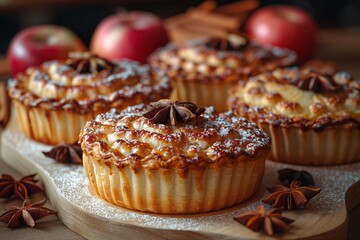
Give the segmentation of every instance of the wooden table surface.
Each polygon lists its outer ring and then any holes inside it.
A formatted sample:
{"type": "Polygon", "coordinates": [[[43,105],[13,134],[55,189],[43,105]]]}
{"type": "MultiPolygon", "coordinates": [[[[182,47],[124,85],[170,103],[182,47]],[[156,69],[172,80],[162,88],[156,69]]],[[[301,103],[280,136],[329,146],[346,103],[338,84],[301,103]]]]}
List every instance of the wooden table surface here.
{"type": "MultiPolygon", "coordinates": [[[[355,78],[360,78],[360,32],[340,30],[338,29],[330,29],[326,30],[320,30],[318,38],[318,55],[323,59],[333,60],[338,62],[340,68],[351,72],[355,78]]],[[[7,229],[4,224],[0,224],[0,239],[52,239],[56,240],[71,239],[83,239],[82,237],[69,229],[54,215],[52,215],[38,221],[36,228],[27,228],[25,227],[14,230],[7,229]]],[[[349,239],[357,239],[360,234],[360,206],[358,206],[349,213],[349,239]]],[[[21,177],[15,170],[11,169],[3,163],[2,159],[0,157],[0,174],[5,173],[11,174],[16,177],[21,177]]],[[[4,207],[14,204],[18,204],[18,202],[10,202],[6,200],[0,200],[0,214],[4,207]]],[[[7,70],[4,60],[0,60],[0,76],[4,74],[7,70]]],[[[46,197],[41,193],[36,195],[36,198],[40,199],[46,197]]],[[[51,207],[50,203],[46,203],[48,207],[51,207]]]]}

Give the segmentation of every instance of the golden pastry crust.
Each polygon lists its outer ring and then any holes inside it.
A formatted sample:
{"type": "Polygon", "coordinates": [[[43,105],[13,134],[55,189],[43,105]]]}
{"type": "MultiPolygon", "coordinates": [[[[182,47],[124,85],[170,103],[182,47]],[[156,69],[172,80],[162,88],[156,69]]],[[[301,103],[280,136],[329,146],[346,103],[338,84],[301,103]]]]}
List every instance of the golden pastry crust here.
{"type": "Polygon", "coordinates": [[[242,118],[236,117],[231,113],[217,114],[212,107],[207,109],[199,108],[194,104],[187,102],[174,102],[167,100],[161,100],[147,106],[143,104],[130,107],[120,112],[113,109],[105,114],[98,115],[96,119],[89,121],[81,132],[79,141],[83,152],[83,165],[91,186],[98,195],[107,201],[122,207],[149,212],[178,214],[206,212],[218,210],[235,205],[247,199],[255,193],[259,186],[264,173],[265,161],[270,151],[270,139],[254,124],[242,118]]]}
{"type": "Polygon", "coordinates": [[[20,102],[27,107],[35,107],[47,110],[61,110],[83,114],[94,112],[102,112],[113,107],[127,107],[129,103],[136,104],[143,102],[148,102],[169,96],[171,89],[169,81],[166,77],[157,78],[153,77],[149,73],[148,68],[131,61],[122,61],[114,63],[114,67],[111,71],[104,69],[97,72],[89,72],[81,73],[64,62],[55,61],[45,63],[39,67],[34,67],[30,68],[23,74],[18,75],[16,78],[10,79],[8,84],[9,94],[12,99],[20,102]]]}
{"type": "Polygon", "coordinates": [[[313,59],[304,63],[302,66],[303,69],[306,69],[310,71],[314,71],[320,73],[331,75],[334,75],[337,71],[338,73],[338,67],[336,63],[332,61],[324,61],[320,59],[313,59]]]}
{"type": "Polygon", "coordinates": [[[38,67],[29,68],[24,74],[20,74],[16,78],[9,80],[8,87],[9,94],[12,99],[18,121],[23,132],[30,138],[48,144],[72,143],[77,142],[80,131],[87,121],[100,113],[106,112],[111,108],[123,109],[131,105],[158,100],[170,95],[171,87],[168,78],[164,77],[160,78],[152,77],[147,67],[132,61],[111,62],[87,52],[70,53],[68,61],[53,61],[45,63],[38,67]]]}
{"type": "Polygon", "coordinates": [[[209,108],[199,117],[189,123],[174,126],[161,124],[155,124],[141,115],[147,107],[142,104],[130,107],[120,112],[113,110],[99,116],[95,119],[88,122],[80,135],[80,142],[85,155],[90,156],[98,162],[110,167],[115,165],[119,170],[125,166],[129,166],[133,169],[144,168],[148,169],[167,168],[178,168],[182,169],[203,168],[207,166],[216,167],[237,162],[256,160],[260,156],[266,155],[270,150],[270,138],[254,125],[243,118],[235,117],[232,113],[220,114],[215,113],[213,108],[209,108]]]}
{"type": "Polygon", "coordinates": [[[229,82],[235,82],[242,78],[257,74],[261,72],[274,69],[278,67],[283,67],[288,66],[294,63],[296,59],[296,55],[292,51],[276,48],[270,48],[262,47],[253,42],[248,43],[243,49],[231,51],[215,49],[207,46],[207,40],[194,41],[183,47],[177,47],[170,44],[164,48],[157,51],[150,58],[150,65],[153,70],[157,72],[166,72],[170,77],[182,80],[189,81],[214,82],[212,81],[229,82]]]}
{"type": "Polygon", "coordinates": [[[313,128],[319,130],[345,124],[350,128],[360,128],[360,93],[359,82],[352,80],[350,75],[345,72],[338,72],[331,76],[326,74],[315,73],[307,67],[300,68],[294,67],[293,68],[277,69],[271,72],[264,73],[252,78],[246,83],[241,83],[237,86],[233,88],[229,102],[230,107],[236,115],[244,116],[256,122],[265,123],[287,127],[313,128]],[[313,82],[313,78],[320,78],[321,82],[313,82]]]}

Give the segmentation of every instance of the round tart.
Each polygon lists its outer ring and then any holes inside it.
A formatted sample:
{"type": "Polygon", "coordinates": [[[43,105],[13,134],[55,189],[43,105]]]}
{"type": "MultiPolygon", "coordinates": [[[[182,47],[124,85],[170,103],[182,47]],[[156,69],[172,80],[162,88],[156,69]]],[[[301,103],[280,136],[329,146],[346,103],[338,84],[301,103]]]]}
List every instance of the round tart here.
{"type": "Polygon", "coordinates": [[[217,114],[212,107],[205,110],[191,103],[172,102],[168,100],[161,100],[147,106],[143,104],[130,107],[120,112],[112,110],[89,121],[81,132],[79,141],[83,152],[83,162],[85,171],[92,187],[100,197],[107,201],[119,206],[140,211],[162,213],[197,213],[217,210],[232,206],[241,202],[252,196],[257,189],[263,176],[266,158],[270,151],[270,138],[252,123],[243,118],[236,117],[231,113],[217,114]]]}
{"type": "Polygon", "coordinates": [[[9,80],[8,87],[9,94],[12,100],[21,128],[27,136],[41,142],[49,144],[70,143],[76,142],[81,129],[89,119],[93,118],[100,113],[108,111],[112,107],[122,109],[128,106],[144,102],[151,102],[169,96],[171,89],[170,84],[166,77],[158,78],[151,77],[147,67],[142,66],[135,62],[127,61],[111,62],[92,54],[85,52],[78,52],[69,54],[69,58],[66,62],[56,61],[47,62],[38,67],[30,67],[24,74],[20,74],[9,80]]]}
{"type": "Polygon", "coordinates": [[[350,74],[346,72],[337,72],[331,75],[317,72],[306,66],[301,68],[296,67],[280,69],[258,75],[245,82],[239,83],[232,91],[229,103],[234,114],[245,117],[257,123],[259,127],[269,134],[272,140],[272,152],[270,159],[277,161],[305,165],[331,165],[355,162],[360,160],[360,103],[360,82],[352,80],[350,74]]]}
{"type": "Polygon", "coordinates": [[[177,47],[171,44],[153,54],[150,58],[150,65],[152,70],[156,73],[161,74],[165,73],[172,81],[174,88],[172,99],[183,101],[190,101],[202,106],[213,106],[219,111],[227,111],[226,102],[229,88],[235,84],[239,79],[244,79],[258,73],[280,67],[288,66],[294,63],[296,59],[296,54],[290,51],[277,48],[262,47],[254,42],[250,42],[245,38],[238,35],[232,34],[226,39],[204,39],[190,42],[185,46],[181,47],[177,47]]]}

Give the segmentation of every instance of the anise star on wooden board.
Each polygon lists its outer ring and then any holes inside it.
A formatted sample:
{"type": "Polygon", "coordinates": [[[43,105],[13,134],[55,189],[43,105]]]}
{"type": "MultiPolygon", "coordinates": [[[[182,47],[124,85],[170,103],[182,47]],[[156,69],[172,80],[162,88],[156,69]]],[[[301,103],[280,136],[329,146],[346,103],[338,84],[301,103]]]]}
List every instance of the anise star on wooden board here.
{"type": "Polygon", "coordinates": [[[311,199],[319,193],[321,189],[320,188],[305,186],[301,186],[299,181],[292,181],[289,187],[283,186],[284,185],[279,185],[272,187],[266,189],[271,193],[262,200],[263,203],[270,205],[275,208],[281,208],[290,210],[293,209],[298,209],[304,207],[308,202],[311,199]]]}
{"type": "Polygon", "coordinates": [[[65,144],[56,146],[49,151],[47,152],[43,152],[44,155],[57,161],[63,163],[82,164],[82,151],[80,146],[77,142],[73,144],[65,144]]]}
{"type": "Polygon", "coordinates": [[[46,203],[47,199],[43,199],[42,201],[35,203],[31,204],[29,199],[26,199],[23,203],[22,207],[18,207],[14,206],[6,208],[6,212],[0,215],[0,222],[6,223],[8,228],[14,228],[22,226],[26,226],[33,227],[35,226],[35,221],[44,217],[51,214],[56,214],[56,211],[52,210],[43,206],[46,203]]]}
{"type": "Polygon", "coordinates": [[[233,219],[255,232],[263,232],[267,235],[272,235],[275,233],[279,233],[288,230],[288,225],[294,222],[294,220],[282,216],[280,209],[273,209],[266,211],[263,205],[262,205],[257,208],[257,211],[247,211],[236,217],[233,219]]]}
{"type": "Polygon", "coordinates": [[[300,182],[301,186],[315,186],[314,180],[312,176],[309,172],[305,171],[300,171],[289,168],[285,168],[278,171],[278,180],[287,186],[289,186],[291,182],[295,180],[300,182]]]}
{"type": "Polygon", "coordinates": [[[39,181],[33,178],[37,175],[35,174],[26,176],[17,181],[10,175],[6,174],[2,174],[1,178],[0,179],[0,198],[6,198],[8,199],[14,196],[21,199],[25,199],[31,195],[40,192],[42,192],[44,189],[36,183],[39,181]]]}

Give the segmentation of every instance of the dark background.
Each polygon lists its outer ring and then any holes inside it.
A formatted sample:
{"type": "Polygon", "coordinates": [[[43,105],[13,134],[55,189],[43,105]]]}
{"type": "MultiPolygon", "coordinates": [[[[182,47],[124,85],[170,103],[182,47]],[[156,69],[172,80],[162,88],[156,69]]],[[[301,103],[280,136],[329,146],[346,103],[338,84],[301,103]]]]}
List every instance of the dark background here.
{"type": "MultiPolygon", "coordinates": [[[[94,0],[2,0],[0,3],[0,54],[5,54],[8,45],[12,37],[20,30],[31,25],[42,24],[56,24],[65,26],[73,30],[88,45],[93,32],[96,26],[104,17],[122,9],[135,10],[141,10],[153,12],[164,18],[183,12],[189,7],[199,5],[202,1],[196,0],[94,0]]],[[[314,16],[320,28],[345,28],[351,31],[356,31],[360,33],[360,1],[353,0],[337,1],[315,0],[301,0],[285,1],[263,0],[260,2],[262,6],[273,4],[291,4],[301,7],[314,16]]],[[[235,1],[229,0],[219,0],[219,5],[235,1]]]]}

